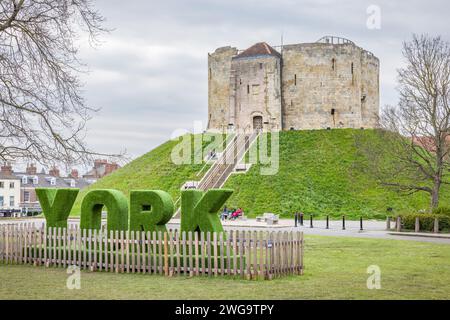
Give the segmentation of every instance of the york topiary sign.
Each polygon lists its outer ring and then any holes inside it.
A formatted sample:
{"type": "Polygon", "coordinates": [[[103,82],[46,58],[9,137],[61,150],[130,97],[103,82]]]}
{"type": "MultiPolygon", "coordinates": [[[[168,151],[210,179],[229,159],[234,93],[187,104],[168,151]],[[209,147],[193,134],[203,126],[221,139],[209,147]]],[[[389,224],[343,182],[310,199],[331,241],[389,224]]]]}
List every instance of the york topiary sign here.
{"type": "MultiPolygon", "coordinates": [[[[166,191],[156,190],[134,190],[130,192],[129,201],[120,191],[111,189],[90,190],[82,200],[80,223],[80,229],[101,229],[102,210],[106,207],[107,215],[107,230],[166,231],[166,225],[173,215],[175,209],[172,197],[166,191]]],[[[223,228],[217,213],[234,191],[227,189],[212,189],[205,192],[198,190],[183,190],[181,194],[181,231],[222,232],[223,228]]],[[[67,227],[67,219],[80,189],[65,189],[37,188],[36,192],[46,220],[47,227],[67,227]]]]}

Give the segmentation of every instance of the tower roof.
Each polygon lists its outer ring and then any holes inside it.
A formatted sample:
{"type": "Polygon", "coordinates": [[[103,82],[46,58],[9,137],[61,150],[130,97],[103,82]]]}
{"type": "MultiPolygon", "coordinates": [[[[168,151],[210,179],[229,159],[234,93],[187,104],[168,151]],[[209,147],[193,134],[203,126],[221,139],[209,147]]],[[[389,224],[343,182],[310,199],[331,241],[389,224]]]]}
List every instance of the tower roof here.
{"type": "Polygon", "coordinates": [[[242,52],[233,58],[240,58],[256,56],[264,55],[268,55],[272,56],[281,57],[280,53],[273,48],[271,46],[264,42],[259,42],[250,47],[242,52]]]}

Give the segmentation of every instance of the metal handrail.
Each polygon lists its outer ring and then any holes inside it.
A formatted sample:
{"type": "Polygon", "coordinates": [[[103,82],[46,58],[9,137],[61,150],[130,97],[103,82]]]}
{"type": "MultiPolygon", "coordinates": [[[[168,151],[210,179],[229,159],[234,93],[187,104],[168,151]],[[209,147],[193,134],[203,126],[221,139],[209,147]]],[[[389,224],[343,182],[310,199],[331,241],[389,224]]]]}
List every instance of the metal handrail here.
{"type": "MultiPolygon", "coordinates": [[[[257,131],[252,134],[252,135],[248,137],[249,136],[244,137],[248,140],[244,141],[244,145],[237,151],[236,157],[234,163],[231,165],[236,166],[245,155],[245,154],[250,148],[256,137],[257,138],[261,132],[257,131]],[[240,154],[242,151],[242,156],[240,156],[240,154]],[[248,147],[247,145],[248,142],[248,147]]],[[[224,170],[224,171],[220,177],[219,177],[218,181],[221,181],[222,178],[226,172],[226,170],[224,170]]],[[[221,185],[217,187],[221,187],[223,185],[221,185]]]]}
{"type": "MultiPolygon", "coordinates": [[[[209,158],[202,167],[196,174],[196,176],[199,176],[200,174],[209,163],[208,161],[210,160],[209,158]]],[[[234,139],[234,134],[231,134],[231,135],[230,134],[228,138],[227,136],[227,141],[228,139],[229,141],[230,137],[233,137],[234,139]]],[[[224,152],[223,150],[222,153],[224,153],[228,145],[228,141],[226,145],[224,152]]]]}
{"type": "Polygon", "coordinates": [[[201,189],[206,185],[207,186],[210,181],[215,175],[215,173],[219,170],[220,170],[221,165],[226,164],[226,163],[222,163],[221,164],[221,159],[223,159],[226,161],[228,155],[230,150],[234,151],[234,147],[237,142],[237,137],[236,135],[233,139],[232,143],[229,144],[224,151],[221,156],[215,163],[206,173],[198,185],[198,188],[201,189]]]}
{"type": "MultiPolygon", "coordinates": [[[[236,166],[245,154],[248,148],[249,149],[253,142],[259,135],[261,131],[257,131],[249,136],[245,135],[244,142],[242,146],[237,147],[238,151],[234,157],[232,164],[227,164],[226,161],[228,157],[230,150],[233,152],[239,140],[237,135],[233,137],[233,141],[229,144],[228,143],[226,147],[220,158],[216,160],[216,161],[207,172],[199,183],[197,189],[207,190],[213,181],[213,179],[217,174],[221,168],[226,167],[223,171],[218,178],[215,183],[219,182],[226,173],[230,166],[236,166]],[[220,159],[223,159],[224,163],[219,162],[220,159]],[[240,155],[242,151],[242,157],[240,155]]],[[[177,216],[181,208],[177,206],[181,199],[181,196],[175,201],[174,206],[177,208],[173,217],[177,216]]],[[[215,185],[212,186],[215,187],[215,185]]]]}

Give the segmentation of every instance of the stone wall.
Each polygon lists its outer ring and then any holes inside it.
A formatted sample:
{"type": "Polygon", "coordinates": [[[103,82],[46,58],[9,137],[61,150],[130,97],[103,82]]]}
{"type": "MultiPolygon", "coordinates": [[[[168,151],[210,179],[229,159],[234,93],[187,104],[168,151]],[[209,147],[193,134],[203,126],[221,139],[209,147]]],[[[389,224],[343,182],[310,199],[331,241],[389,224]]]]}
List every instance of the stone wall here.
{"type": "Polygon", "coordinates": [[[238,51],[237,48],[227,47],[218,48],[214,53],[208,55],[208,128],[211,129],[226,130],[228,126],[230,94],[230,81],[231,61],[232,57],[236,55],[238,51]]]}
{"type": "Polygon", "coordinates": [[[254,117],[262,117],[262,122],[264,130],[281,130],[281,87],[280,78],[281,66],[279,56],[267,56],[233,59],[231,66],[231,77],[230,116],[229,123],[233,123],[236,129],[245,130],[250,130],[254,129],[254,117]]]}
{"type": "Polygon", "coordinates": [[[361,49],[352,44],[337,44],[311,43],[285,46],[282,53],[283,57],[282,85],[283,99],[283,120],[284,128],[307,129],[348,127],[353,128],[361,126],[361,49]]]}
{"type": "Polygon", "coordinates": [[[247,128],[253,125],[252,120],[254,115],[262,115],[265,123],[264,128],[274,130],[338,128],[371,128],[376,126],[379,109],[379,61],[375,56],[352,43],[332,44],[316,42],[283,46],[281,61],[277,56],[248,57],[244,59],[231,59],[238,54],[236,48],[226,47],[217,49],[208,59],[209,71],[209,129],[225,130],[231,122],[238,128],[247,128]]]}
{"type": "Polygon", "coordinates": [[[361,55],[362,75],[362,104],[362,127],[372,128],[377,126],[379,113],[379,60],[369,52],[363,51],[361,55]]]}

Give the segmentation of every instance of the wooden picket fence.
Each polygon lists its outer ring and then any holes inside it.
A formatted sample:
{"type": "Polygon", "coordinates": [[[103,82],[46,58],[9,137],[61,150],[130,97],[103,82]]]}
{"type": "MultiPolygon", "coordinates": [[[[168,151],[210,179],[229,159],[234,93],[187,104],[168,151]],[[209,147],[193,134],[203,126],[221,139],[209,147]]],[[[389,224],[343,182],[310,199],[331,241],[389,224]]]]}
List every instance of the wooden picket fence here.
{"type": "Polygon", "coordinates": [[[255,231],[233,230],[217,233],[180,232],[176,229],[165,232],[144,232],[122,231],[91,230],[81,229],[76,225],[71,225],[67,228],[47,228],[43,225],[39,227],[28,222],[18,224],[0,225],[0,264],[27,264],[64,267],[75,265],[83,269],[94,271],[106,271],[120,273],[138,273],[159,274],[169,276],[179,275],[194,276],[202,275],[217,276],[234,276],[246,279],[268,279],[288,275],[298,275],[303,273],[303,233],[298,231],[255,231]]]}

